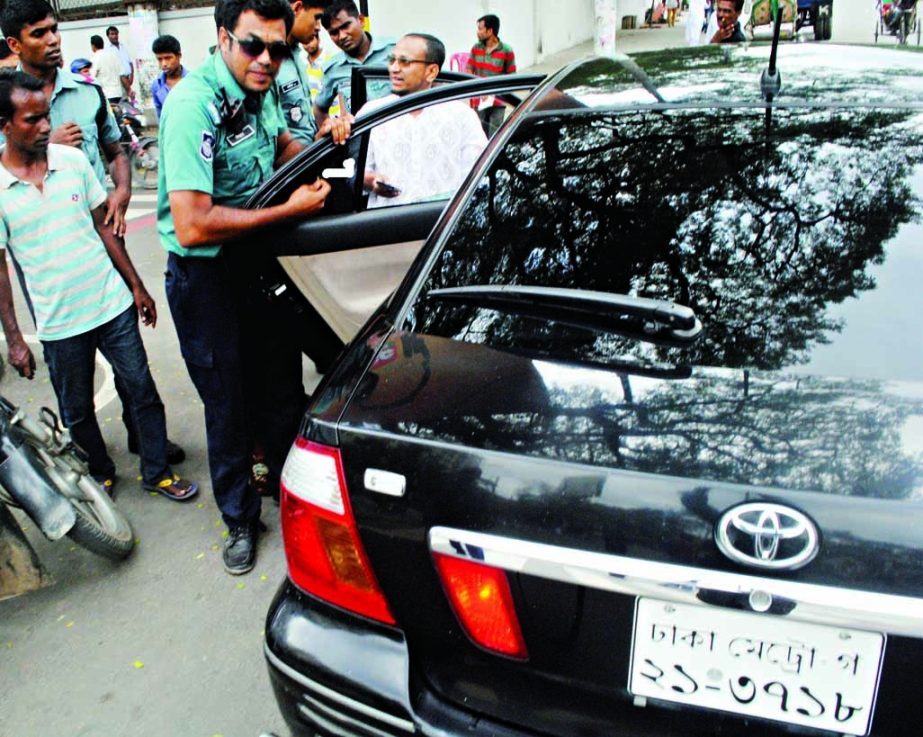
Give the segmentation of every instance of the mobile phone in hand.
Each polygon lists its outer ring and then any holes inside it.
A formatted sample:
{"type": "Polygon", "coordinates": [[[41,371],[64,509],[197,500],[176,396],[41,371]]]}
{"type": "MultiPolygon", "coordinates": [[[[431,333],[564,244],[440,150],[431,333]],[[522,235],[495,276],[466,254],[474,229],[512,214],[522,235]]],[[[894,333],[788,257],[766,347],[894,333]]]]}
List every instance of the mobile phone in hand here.
{"type": "Polygon", "coordinates": [[[384,196],[397,196],[401,192],[400,188],[380,180],[375,180],[376,189],[384,196]]]}

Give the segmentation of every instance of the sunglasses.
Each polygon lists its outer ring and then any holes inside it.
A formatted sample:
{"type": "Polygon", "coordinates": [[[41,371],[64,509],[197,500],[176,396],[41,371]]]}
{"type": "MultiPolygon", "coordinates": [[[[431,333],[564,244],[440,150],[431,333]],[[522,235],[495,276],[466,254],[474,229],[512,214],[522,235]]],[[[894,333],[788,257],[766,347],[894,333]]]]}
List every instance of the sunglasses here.
{"type": "Polygon", "coordinates": [[[268,50],[270,58],[274,61],[280,61],[288,57],[291,52],[287,43],[279,41],[268,44],[260,38],[253,36],[247,39],[240,39],[228,29],[224,29],[233,40],[237,42],[244,54],[251,58],[257,58],[263,54],[264,50],[268,50]]]}

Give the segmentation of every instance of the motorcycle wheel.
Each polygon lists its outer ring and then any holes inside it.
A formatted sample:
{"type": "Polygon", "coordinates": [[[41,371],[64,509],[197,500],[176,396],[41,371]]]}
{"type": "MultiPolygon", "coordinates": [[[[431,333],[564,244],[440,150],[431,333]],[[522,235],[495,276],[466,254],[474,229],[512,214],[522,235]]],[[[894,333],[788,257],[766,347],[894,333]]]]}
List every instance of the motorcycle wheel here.
{"type": "Polygon", "coordinates": [[[130,554],[134,546],[134,533],[128,520],[98,483],[87,473],[75,470],[84,464],[77,458],[66,459],[51,453],[37,440],[27,436],[26,442],[44,467],[45,472],[54,485],[71,504],[76,514],[76,523],[67,534],[75,542],[91,552],[113,560],[122,560],[130,554]]]}
{"type": "Polygon", "coordinates": [[[130,151],[130,165],[133,185],[145,189],[156,189],[158,181],[159,145],[156,139],[151,138],[141,141],[139,150],[130,151]]]}

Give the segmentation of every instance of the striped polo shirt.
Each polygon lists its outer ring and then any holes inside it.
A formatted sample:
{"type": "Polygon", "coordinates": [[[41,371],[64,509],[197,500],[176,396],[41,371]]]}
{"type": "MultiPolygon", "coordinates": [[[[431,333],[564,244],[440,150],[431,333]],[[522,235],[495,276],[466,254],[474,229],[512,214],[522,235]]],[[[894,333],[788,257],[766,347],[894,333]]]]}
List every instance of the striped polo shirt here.
{"type": "Polygon", "coordinates": [[[48,169],[41,192],[32,184],[19,180],[0,164],[0,248],[8,249],[21,270],[33,310],[38,336],[42,340],[59,340],[87,332],[113,319],[133,304],[132,294],[114,265],[94,226],[91,211],[105,202],[106,194],[85,155],[79,149],[51,143],[48,148],[48,169]]]}
{"type": "Polygon", "coordinates": [[[472,48],[470,53],[469,64],[473,74],[480,77],[490,77],[499,75],[516,73],[515,55],[511,46],[502,42],[491,52],[488,52],[486,42],[478,42],[472,48]]]}

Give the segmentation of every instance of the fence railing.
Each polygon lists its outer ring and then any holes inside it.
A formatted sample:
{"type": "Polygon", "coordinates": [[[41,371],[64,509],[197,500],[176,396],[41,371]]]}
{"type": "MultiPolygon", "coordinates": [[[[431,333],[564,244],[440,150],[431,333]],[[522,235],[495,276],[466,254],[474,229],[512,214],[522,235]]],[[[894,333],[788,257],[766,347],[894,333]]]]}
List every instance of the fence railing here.
{"type": "MultiPolygon", "coordinates": [[[[111,16],[128,15],[125,0],[50,0],[60,21],[67,21],[87,19],[111,16]]],[[[159,10],[175,10],[200,7],[209,7],[214,5],[215,0],[159,0],[159,10]]]]}

